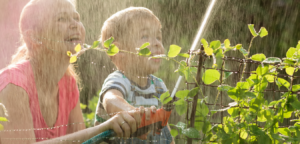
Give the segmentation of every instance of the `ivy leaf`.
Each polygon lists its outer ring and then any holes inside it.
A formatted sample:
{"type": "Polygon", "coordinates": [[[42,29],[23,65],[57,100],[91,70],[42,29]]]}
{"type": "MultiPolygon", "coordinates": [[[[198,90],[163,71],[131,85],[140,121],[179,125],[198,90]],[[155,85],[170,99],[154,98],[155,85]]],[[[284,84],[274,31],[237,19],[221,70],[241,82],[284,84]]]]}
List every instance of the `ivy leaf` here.
{"type": "Polygon", "coordinates": [[[143,56],[147,56],[151,55],[151,51],[147,48],[143,48],[142,50],[141,48],[138,54],[138,55],[143,56]]]}
{"type": "Polygon", "coordinates": [[[178,131],[175,129],[171,129],[170,134],[171,132],[172,137],[176,137],[178,135],[178,131]]]}
{"type": "Polygon", "coordinates": [[[202,43],[204,48],[207,48],[208,47],[208,43],[203,37],[201,40],[201,44],[202,43]]]}
{"type": "Polygon", "coordinates": [[[251,59],[255,61],[260,61],[260,62],[265,60],[266,58],[267,57],[263,54],[256,54],[252,56],[251,59]]]}
{"type": "Polygon", "coordinates": [[[171,45],[168,53],[168,57],[172,58],[177,56],[180,52],[181,51],[181,47],[180,47],[176,45],[171,45]]]}
{"type": "Polygon", "coordinates": [[[295,68],[293,67],[289,67],[285,69],[287,74],[291,76],[293,76],[295,68]]]}
{"type": "Polygon", "coordinates": [[[112,44],[111,44],[107,52],[107,55],[112,56],[116,55],[119,51],[119,49],[116,45],[112,44]]]}
{"type": "Polygon", "coordinates": [[[189,58],[191,56],[189,54],[185,53],[179,53],[178,56],[185,57],[185,58],[189,58]]]}
{"type": "Polygon", "coordinates": [[[236,49],[240,50],[242,48],[242,44],[237,44],[236,47],[236,49]]]}
{"type": "Polygon", "coordinates": [[[286,57],[289,58],[293,58],[294,53],[296,52],[296,48],[291,47],[291,49],[290,47],[286,54],[286,57]]]}
{"type": "Polygon", "coordinates": [[[228,39],[227,38],[224,42],[225,48],[229,48],[230,46],[230,40],[228,39]]]}
{"type": "Polygon", "coordinates": [[[213,53],[213,49],[209,47],[205,48],[204,49],[206,55],[211,56],[213,53]]]}
{"type": "Polygon", "coordinates": [[[213,69],[210,69],[206,70],[202,78],[202,81],[206,84],[211,84],[217,80],[218,80],[220,79],[220,75],[219,71],[213,69]]]}
{"type": "Polygon", "coordinates": [[[261,38],[268,35],[268,32],[265,27],[261,27],[260,32],[259,30],[259,34],[261,38]]]}
{"type": "Polygon", "coordinates": [[[266,59],[262,62],[265,63],[272,63],[270,64],[277,63],[281,63],[282,62],[280,58],[274,57],[270,57],[266,59]]]}
{"type": "Polygon", "coordinates": [[[70,59],[70,63],[75,63],[77,60],[77,56],[72,56],[70,59]]]}
{"type": "Polygon", "coordinates": [[[78,43],[74,49],[77,53],[81,50],[81,45],[79,44],[78,43]]]}
{"type": "Polygon", "coordinates": [[[193,97],[198,93],[199,89],[199,87],[195,87],[197,88],[192,89],[188,94],[189,97],[193,97]]]}
{"type": "Polygon", "coordinates": [[[220,49],[221,43],[219,40],[215,40],[217,41],[212,41],[210,44],[210,48],[212,48],[214,50],[218,49],[219,47],[220,49]]]}
{"type": "Polygon", "coordinates": [[[100,42],[98,41],[94,41],[92,47],[91,45],[91,49],[93,49],[99,46],[100,42]]]}
{"type": "Polygon", "coordinates": [[[258,36],[257,32],[255,31],[254,24],[248,24],[248,27],[250,31],[253,36],[254,37],[258,36]]]}
{"type": "Polygon", "coordinates": [[[182,135],[183,134],[188,137],[191,138],[199,138],[200,136],[200,134],[198,130],[194,128],[187,128],[189,129],[185,129],[182,131],[182,135]]]}
{"type": "Polygon", "coordinates": [[[114,40],[114,38],[112,37],[108,39],[103,43],[105,44],[103,44],[105,48],[110,48],[110,46],[114,40]]]}
{"type": "Polygon", "coordinates": [[[300,84],[296,84],[298,85],[293,85],[292,87],[292,91],[295,92],[299,91],[300,89],[300,84]]]}
{"type": "Polygon", "coordinates": [[[151,44],[148,42],[144,43],[140,48],[141,49],[143,49],[149,46],[151,44]]]}
{"type": "Polygon", "coordinates": [[[178,98],[183,99],[188,96],[188,95],[190,91],[188,90],[182,90],[177,92],[176,92],[175,96],[178,98]]]}

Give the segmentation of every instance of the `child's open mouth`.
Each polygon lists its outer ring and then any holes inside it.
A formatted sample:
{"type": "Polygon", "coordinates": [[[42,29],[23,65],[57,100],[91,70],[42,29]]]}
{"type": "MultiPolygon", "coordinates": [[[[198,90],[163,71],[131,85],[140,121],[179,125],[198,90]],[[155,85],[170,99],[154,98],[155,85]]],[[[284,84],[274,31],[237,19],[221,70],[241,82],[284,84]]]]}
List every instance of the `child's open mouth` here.
{"type": "Polygon", "coordinates": [[[69,38],[65,39],[66,42],[71,43],[75,45],[77,44],[81,44],[82,42],[79,36],[80,35],[75,35],[71,36],[69,38]]]}

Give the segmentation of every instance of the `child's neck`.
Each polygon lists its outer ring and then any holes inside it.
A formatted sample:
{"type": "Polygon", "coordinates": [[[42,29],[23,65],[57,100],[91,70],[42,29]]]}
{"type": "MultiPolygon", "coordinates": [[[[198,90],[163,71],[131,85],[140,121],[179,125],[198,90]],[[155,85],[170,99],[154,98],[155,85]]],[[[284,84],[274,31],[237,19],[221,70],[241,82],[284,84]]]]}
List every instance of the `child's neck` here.
{"type": "Polygon", "coordinates": [[[125,72],[124,74],[127,78],[135,83],[139,86],[142,87],[146,87],[148,83],[148,80],[149,76],[147,75],[142,75],[142,76],[137,74],[127,73],[125,72]]]}

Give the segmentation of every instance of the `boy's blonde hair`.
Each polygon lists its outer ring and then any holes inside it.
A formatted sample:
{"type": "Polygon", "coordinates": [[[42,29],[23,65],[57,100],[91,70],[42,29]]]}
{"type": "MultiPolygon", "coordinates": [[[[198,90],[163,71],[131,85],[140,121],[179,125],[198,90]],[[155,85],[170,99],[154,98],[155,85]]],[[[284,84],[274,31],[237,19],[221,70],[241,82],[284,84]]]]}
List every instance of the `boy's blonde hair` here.
{"type": "Polygon", "coordinates": [[[158,18],[154,15],[152,11],[146,8],[142,7],[129,7],[114,14],[105,21],[101,31],[101,35],[100,40],[103,46],[104,42],[105,41],[111,37],[114,37],[115,40],[114,43],[118,43],[120,45],[116,45],[121,49],[127,48],[128,44],[128,38],[130,38],[130,31],[131,33],[134,29],[135,24],[143,24],[140,22],[147,20],[153,20],[159,23],[159,24],[161,28],[161,24],[158,18]]]}

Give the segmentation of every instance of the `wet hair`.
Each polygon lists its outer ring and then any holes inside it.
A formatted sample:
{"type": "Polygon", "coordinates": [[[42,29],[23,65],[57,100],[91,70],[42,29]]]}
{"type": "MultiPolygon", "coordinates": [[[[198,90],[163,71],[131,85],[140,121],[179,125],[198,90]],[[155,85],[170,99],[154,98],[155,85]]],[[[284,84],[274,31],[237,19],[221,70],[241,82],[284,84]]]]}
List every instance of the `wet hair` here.
{"type": "MultiPolygon", "coordinates": [[[[12,59],[11,64],[14,64],[19,62],[20,61],[24,60],[28,60],[31,58],[29,54],[29,50],[28,46],[29,42],[27,41],[26,40],[26,31],[31,30],[37,31],[42,29],[42,25],[43,19],[47,19],[40,14],[43,13],[44,9],[42,8],[46,5],[44,3],[50,0],[30,0],[24,7],[22,10],[20,17],[19,24],[19,30],[21,35],[21,39],[19,40],[23,43],[22,44],[18,49],[16,53],[12,56],[12,59]]],[[[78,83],[79,81],[79,77],[76,73],[73,65],[71,64],[70,64],[66,72],[66,74],[75,78],[78,83]]]]}
{"type": "Polygon", "coordinates": [[[119,49],[121,46],[121,49],[127,48],[128,39],[130,38],[130,32],[134,31],[134,26],[137,24],[142,24],[143,21],[148,20],[152,20],[156,22],[161,26],[161,24],[158,18],[154,15],[152,11],[146,8],[142,7],[130,7],[116,13],[111,16],[105,21],[101,31],[100,40],[103,46],[104,42],[105,41],[111,37],[114,37],[115,41],[114,42],[118,43],[119,49]]]}

